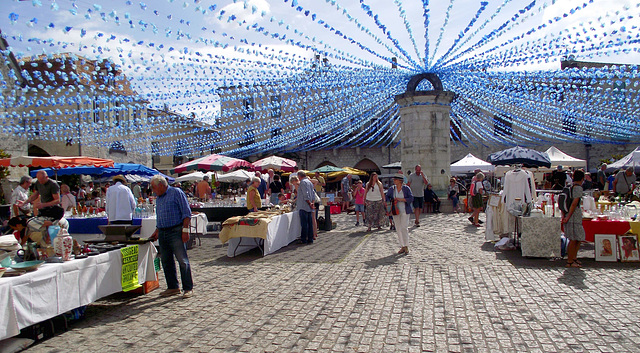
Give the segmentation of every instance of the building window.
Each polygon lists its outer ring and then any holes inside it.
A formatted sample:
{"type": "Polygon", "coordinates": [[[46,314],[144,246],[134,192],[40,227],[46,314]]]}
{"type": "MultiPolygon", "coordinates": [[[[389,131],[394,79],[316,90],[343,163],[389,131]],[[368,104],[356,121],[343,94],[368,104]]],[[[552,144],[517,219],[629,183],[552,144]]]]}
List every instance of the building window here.
{"type": "Polygon", "coordinates": [[[255,142],[255,133],[254,129],[249,129],[244,132],[244,136],[243,141],[238,144],[242,147],[252,144],[255,142]]]}
{"type": "Polygon", "coordinates": [[[110,155],[112,153],[122,153],[126,155],[128,153],[127,152],[122,142],[120,141],[113,141],[111,145],[109,151],[110,155]]]}
{"type": "Polygon", "coordinates": [[[329,97],[327,93],[327,92],[322,91],[324,92],[321,92],[321,96],[322,104],[324,105],[328,105],[329,103],[329,97]]]}
{"type": "Polygon", "coordinates": [[[92,106],[93,120],[94,123],[98,123],[100,121],[99,104],[95,98],[92,102],[92,106]]]}
{"type": "Polygon", "coordinates": [[[254,102],[253,98],[245,98],[243,102],[244,110],[244,120],[253,120],[254,115],[254,111],[253,106],[254,102]]]}
{"type": "Polygon", "coordinates": [[[494,125],[494,136],[512,136],[512,122],[510,118],[505,116],[500,116],[496,115],[493,119],[494,125]]]}
{"type": "Polygon", "coordinates": [[[450,141],[461,140],[462,140],[461,132],[459,127],[451,116],[450,123],[450,141]]]}
{"type": "Polygon", "coordinates": [[[271,130],[271,138],[275,138],[281,135],[282,133],[282,129],[280,128],[275,128],[271,130]]]}
{"type": "Polygon", "coordinates": [[[566,134],[571,135],[575,135],[576,133],[576,122],[574,118],[565,116],[562,123],[563,131],[566,134]]]}
{"type": "Polygon", "coordinates": [[[281,116],[281,97],[282,96],[279,95],[275,96],[271,96],[270,100],[271,108],[271,117],[274,118],[280,118],[281,116]]]}

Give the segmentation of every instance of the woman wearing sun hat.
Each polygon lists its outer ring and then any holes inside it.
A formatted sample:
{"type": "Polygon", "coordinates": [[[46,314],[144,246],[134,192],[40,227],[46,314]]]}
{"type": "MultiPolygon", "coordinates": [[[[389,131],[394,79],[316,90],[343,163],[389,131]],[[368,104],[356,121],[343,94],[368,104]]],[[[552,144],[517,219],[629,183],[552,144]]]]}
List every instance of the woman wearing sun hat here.
{"type": "Polygon", "coordinates": [[[413,212],[412,208],[413,196],[410,188],[406,185],[404,185],[404,176],[398,172],[393,178],[393,185],[386,191],[386,198],[388,202],[392,203],[392,208],[398,211],[393,215],[393,219],[401,248],[397,254],[408,254],[408,247],[409,237],[408,233],[409,217],[413,212]]]}

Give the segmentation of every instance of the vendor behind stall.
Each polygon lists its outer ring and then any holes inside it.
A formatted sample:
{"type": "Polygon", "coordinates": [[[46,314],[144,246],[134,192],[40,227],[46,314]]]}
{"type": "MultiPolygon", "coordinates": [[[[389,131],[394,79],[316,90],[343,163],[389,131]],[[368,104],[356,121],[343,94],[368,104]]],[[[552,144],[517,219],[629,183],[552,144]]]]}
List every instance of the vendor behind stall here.
{"type": "Polygon", "coordinates": [[[21,202],[15,203],[19,206],[26,204],[32,203],[40,197],[42,201],[34,206],[39,209],[39,215],[52,218],[56,220],[62,218],[64,215],[64,210],[60,204],[60,189],[56,182],[50,180],[45,171],[41,170],[37,172],[37,178],[36,189],[28,199],[22,203],[21,202]]]}
{"type": "Polygon", "coordinates": [[[57,221],[53,221],[45,217],[32,217],[18,216],[10,219],[7,225],[14,231],[18,231],[20,235],[20,244],[23,245],[28,241],[35,242],[40,247],[45,247],[51,244],[47,228],[52,225],[59,225],[61,229],[68,229],[68,222],[64,218],[57,221]]]}
{"type": "Polygon", "coordinates": [[[113,177],[114,185],[108,188],[106,194],[106,204],[105,208],[108,218],[109,224],[132,224],[133,215],[136,205],[136,201],[131,190],[127,185],[127,181],[123,175],[118,175],[113,177]]]}

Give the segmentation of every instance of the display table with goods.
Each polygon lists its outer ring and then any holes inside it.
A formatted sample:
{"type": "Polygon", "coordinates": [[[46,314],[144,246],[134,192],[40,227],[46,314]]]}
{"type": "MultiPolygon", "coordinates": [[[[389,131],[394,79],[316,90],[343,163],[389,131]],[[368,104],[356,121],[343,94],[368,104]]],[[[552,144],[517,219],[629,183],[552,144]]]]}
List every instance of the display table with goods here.
{"type": "Polygon", "coordinates": [[[301,229],[299,213],[296,211],[290,212],[272,211],[251,212],[245,216],[238,216],[230,218],[224,221],[222,225],[222,229],[219,235],[220,240],[223,244],[229,242],[229,246],[227,252],[227,256],[233,257],[257,247],[262,249],[263,255],[267,255],[276,251],[281,248],[286,246],[300,237],[301,229]]]}
{"type": "MultiPolygon", "coordinates": [[[[67,218],[69,225],[68,233],[73,234],[102,234],[99,228],[99,226],[108,224],[108,220],[106,216],[102,215],[103,216],[99,216],[85,217],[73,217],[67,218]]],[[[141,225],[143,219],[139,218],[135,218],[131,221],[133,225],[141,225]]]]}
{"type": "Polygon", "coordinates": [[[14,336],[20,333],[21,329],[54,317],[79,307],[87,305],[99,299],[117,292],[135,289],[146,283],[158,282],[154,262],[157,252],[154,244],[148,243],[124,246],[99,247],[100,251],[92,250],[87,257],[74,259],[60,263],[45,263],[41,261],[33,262],[33,266],[27,266],[21,269],[21,263],[12,264],[13,269],[6,271],[0,281],[0,322],[0,339],[14,336]]]}
{"type": "MultiPolygon", "coordinates": [[[[108,224],[108,219],[105,217],[78,217],[76,218],[68,218],[70,234],[103,234],[99,227],[108,224]]],[[[152,235],[155,230],[156,224],[156,220],[155,216],[144,218],[135,218],[131,221],[133,225],[141,225],[139,236],[142,238],[147,239],[152,235]]],[[[202,213],[194,214],[192,216],[191,225],[194,233],[205,234],[208,221],[206,214],[202,213]]]]}
{"type": "MultiPolygon", "coordinates": [[[[240,197],[236,199],[228,199],[205,202],[190,201],[190,207],[193,212],[201,213],[205,214],[209,222],[223,222],[229,218],[239,216],[244,216],[248,214],[249,210],[246,206],[246,201],[245,197],[240,197]]],[[[269,200],[263,199],[262,202],[262,206],[259,210],[266,210],[269,205],[269,200]]]]}
{"type": "MultiPolygon", "coordinates": [[[[190,241],[187,245],[188,249],[191,249],[195,243],[196,238],[207,233],[207,229],[208,219],[205,213],[192,213],[191,218],[189,230],[190,237],[190,241]]],[[[141,224],[140,237],[144,239],[148,239],[152,235],[156,229],[156,218],[154,215],[153,217],[143,218],[141,224]]]]}
{"type": "Polygon", "coordinates": [[[594,218],[583,218],[583,225],[585,232],[587,242],[595,242],[595,234],[609,234],[622,235],[628,232],[635,234],[640,234],[640,221],[635,221],[623,219],[619,220],[614,220],[603,217],[598,217],[594,218]]]}

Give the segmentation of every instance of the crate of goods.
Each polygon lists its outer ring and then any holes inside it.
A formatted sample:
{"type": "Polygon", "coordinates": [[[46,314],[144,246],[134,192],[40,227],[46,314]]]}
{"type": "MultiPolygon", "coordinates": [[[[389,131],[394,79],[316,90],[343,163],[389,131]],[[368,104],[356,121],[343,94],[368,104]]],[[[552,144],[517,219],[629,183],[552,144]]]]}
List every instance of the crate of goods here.
{"type": "Polygon", "coordinates": [[[330,213],[333,214],[340,214],[341,212],[341,207],[338,205],[334,205],[330,206],[330,213]]]}

